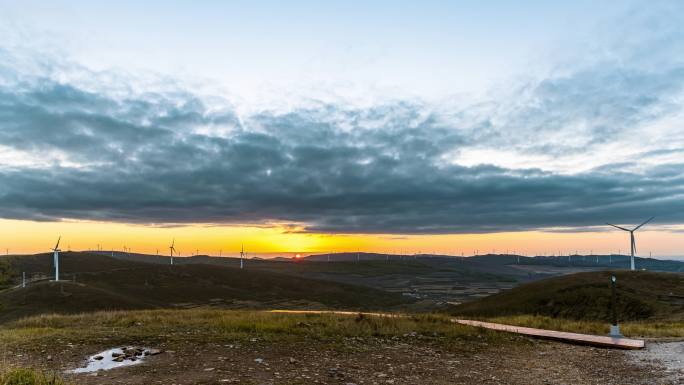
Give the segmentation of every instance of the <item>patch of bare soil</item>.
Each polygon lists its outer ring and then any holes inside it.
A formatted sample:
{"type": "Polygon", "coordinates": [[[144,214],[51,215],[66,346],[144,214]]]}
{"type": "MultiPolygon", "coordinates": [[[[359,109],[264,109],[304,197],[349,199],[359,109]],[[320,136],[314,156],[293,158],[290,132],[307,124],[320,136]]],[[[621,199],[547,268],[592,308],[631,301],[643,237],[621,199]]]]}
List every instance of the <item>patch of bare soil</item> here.
{"type": "MultiPolygon", "coordinates": [[[[388,339],[372,338],[350,338],[336,342],[312,341],[289,343],[276,343],[253,339],[248,341],[229,343],[189,343],[161,344],[164,353],[151,357],[139,365],[91,374],[68,374],[67,378],[77,384],[95,385],[114,384],[330,384],[338,385],[361,384],[526,384],[677,384],[678,379],[663,372],[659,365],[648,362],[635,362],[627,352],[531,340],[521,337],[517,343],[507,343],[502,346],[488,345],[484,342],[464,342],[456,346],[419,336],[388,339]]],[[[25,352],[4,350],[1,358],[6,364],[42,368],[62,372],[82,365],[86,356],[110,347],[65,345],[58,348],[47,347],[25,352]]]]}
{"type": "Polygon", "coordinates": [[[684,341],[676,342],[651,342],[646,344],[646,348],[642,350],[630,352],[629,357],[637,364],[645,364],[656,367],[668,378],[675,383],[684,384],[684,341]]]}

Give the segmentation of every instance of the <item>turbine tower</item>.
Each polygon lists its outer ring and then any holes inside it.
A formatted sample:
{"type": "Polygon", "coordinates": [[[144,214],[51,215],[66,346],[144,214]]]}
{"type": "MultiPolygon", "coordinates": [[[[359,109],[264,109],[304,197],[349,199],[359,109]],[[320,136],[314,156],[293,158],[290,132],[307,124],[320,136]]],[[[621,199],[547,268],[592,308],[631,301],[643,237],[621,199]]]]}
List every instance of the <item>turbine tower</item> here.
{"type": "Polygon", "coordinates": [[[170,264],[173,265],[174,263],[174,258],[173,260],[174,252],[176,251],[174,247],[175,243],[175,238],[174,238],[170,247],[169,246],[170,252],[170,264]]]}
{"type": "Polygon", "coordinates": [[[650,218],[633,229],[629,229],[612,224],[606,223],[611,226],[630,233],[630,256],[631,254],[630,261],[630,269],[635,271],[635,260],[636,246],[634,232],[655,218],[654,216],[650,218]]]}
{"type": "Polygon", "coordinates": [[[244,245],[241,246],[240,259],[240,269],[243,269],[244,263],[244,245]]]}
{"type": "Polygon", "coordinates": [[[61,238],[61,236],[59,236],[58,240],[55,246],[52,250],[54,254],[53,255],[54,266],[55,276],[54,281],[59,281],[59,253],[61,250],[59,249],[59,245],[61,238]]]}

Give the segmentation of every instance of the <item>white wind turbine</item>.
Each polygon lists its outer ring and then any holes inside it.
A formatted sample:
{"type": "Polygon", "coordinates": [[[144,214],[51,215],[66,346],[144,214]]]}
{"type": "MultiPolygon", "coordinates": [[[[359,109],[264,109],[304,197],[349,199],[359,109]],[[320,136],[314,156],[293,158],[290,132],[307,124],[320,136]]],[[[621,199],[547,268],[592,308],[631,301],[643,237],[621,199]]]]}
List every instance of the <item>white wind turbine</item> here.
{"type": "Polygon", "coordinates": [[[631,249],[630,268],[631,270],[635,270],[635,260],[636,246],[634,232],[655,218],[656,217],[651,217],[651,218],[642,223],[633,229],[629,229],[608,223],[605,223],[611,226],[630,233],[630,251],[631,249]]]}
{"type": "Polygon", "coordinates": [[[55,246],[52,250],[53,252],[53,257],[54,265],[55,277],[54,281],[59,281],[59,253],[61,250],[59,249],[59,245],[61,238],[61,236],[59,236],[58,240],[55,246]]]}
{"type": "Polygon", "coordinates": [[[170,264],[173,265],[174,263],[174,258],[173,260],[174,252],[176,251],[174,247],[175,243],[175,238],[174,238],[170,247],[169,246],[170,252],[170,264]]]}

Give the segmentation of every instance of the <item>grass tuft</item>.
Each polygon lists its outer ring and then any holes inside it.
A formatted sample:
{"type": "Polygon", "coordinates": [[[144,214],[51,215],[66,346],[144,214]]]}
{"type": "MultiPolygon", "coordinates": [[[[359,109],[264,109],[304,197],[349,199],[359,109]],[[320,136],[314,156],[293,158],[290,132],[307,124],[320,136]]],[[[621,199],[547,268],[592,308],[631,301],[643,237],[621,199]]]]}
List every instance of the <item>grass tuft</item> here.
{"type": "Polygon", "coordinates": [[[64,381],[55,374],[48,374],[30,369],[20,368],[13,369],[8,369],[0,372],[0,385],[68,385],[64,381]]]}

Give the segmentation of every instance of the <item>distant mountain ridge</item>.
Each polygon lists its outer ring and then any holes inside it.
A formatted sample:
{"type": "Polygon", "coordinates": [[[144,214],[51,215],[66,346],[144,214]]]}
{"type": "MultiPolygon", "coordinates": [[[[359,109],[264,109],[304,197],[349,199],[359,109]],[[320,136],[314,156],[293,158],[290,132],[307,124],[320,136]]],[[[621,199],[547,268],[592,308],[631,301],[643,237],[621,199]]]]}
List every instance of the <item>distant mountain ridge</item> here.
{"type": "MultiPolygon", "coordinates": [[[[567,267],[582,267],[611,269],[620,268],[629,268],[630,255],[590,255],[540,256],[531,257],[513,254],[489,254],[470,256],[457,256],[434,254],[425,254],[403,255],[375,253],[337,253],[312,255],[302,258],[305,260],[323,262],[328,260],[337,262],[344,261],[350,262],[376,260],[406,260],[426,258],[441,258],[474,261],[488,264],[505,265],[521,265],[567,267]]],[[[637,269],[670,272],[684,272],[684,261],[649,258],[635,257],[635,262],[637,269]]]]}

